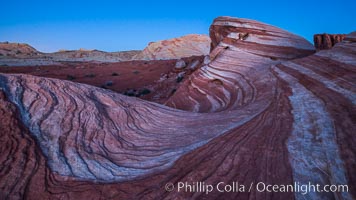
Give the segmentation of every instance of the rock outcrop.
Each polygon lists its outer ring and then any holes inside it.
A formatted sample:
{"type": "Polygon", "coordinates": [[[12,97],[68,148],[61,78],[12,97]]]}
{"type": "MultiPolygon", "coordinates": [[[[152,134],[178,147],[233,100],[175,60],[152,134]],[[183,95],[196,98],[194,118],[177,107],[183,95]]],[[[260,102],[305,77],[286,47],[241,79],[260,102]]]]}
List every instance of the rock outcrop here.
{"type": "Polygon", "coordinates": [[[345,34],[329,34],[323,33],[325,34],[315,34],[314,37],[314,45],[317,50],[323,50],[332,48],[335,44],[340,42],[345,38],[345,34]]]}
{"type": "Polygon", "coordinates": [[[337,44],[331,49],[314,54],[314,47],[303,38],[266,24],[251,20],[222,17],[215,19],[210,29],[212,48],[209,63],[193,72],[167,102],[170,107],[125,96],[106,90],[68,81],[17,74],[0,74],[0,86],[4,92],[0,97],[1,127],[2,133],[0,153],[0,198],[54,199],[250,199],[352,199],[356,197],[356,138],[353,132],[356,128],[355,104],[356,64],[356,32],[347,35],[344,41],[337,44]],[[268,185],[320,184],[349,185],[348,192],[274,192],[261,192],[256,189],[259,182],[268,185]],[[196,189],[179,189],[178,183],[195,185],[199,182],[215,187],[210,193],[196,189]],[[221,182],[225,185],[239,184],[246,187],[242,191],[218,192],[216,185],[221,182]]]}
{"type": "Polygon", "coordinates": [[[210,41],[211,41],[209,37],[205,35],[200,35],[192,34],[190,35],[182,36],[182,37],[165,40],[154,42],[149,43],[147,47],[140,53],[134,57],[134,59],[143,60],[157,60],[164,59],[162,60],[171,59],[178,59],[184,57],[207,55],[209,54],[210,47],[210,41]]]}
{"type": "Polygon", "coordinates": [[[15,57],[19,58],[33,56],[40,55],[41,53],[36,50],[36,49],[29,45],[28,44],[18,43],[0,42],[0,58],[3,57],[15,57]]]}
{"type": "MultiPolygon", "coordinates": [[[[269,66],[280,61],[302,57],[314,53],[314,47],[307,41],[300,37],[275,27],[252,20],[223,17],[215,19],[210,28],[210,36],[212,39],[212,51],[210,55],[211,62],[207,65],[203,66],[201,70],[195,72],[176,92],[167,102],[166,104],[172,107],[185,110],[197,112],[214,112],[237,108],[249,104],[253,101],[256,101],[256,87],[265,87],[269,81],[274,82],[269,71],[269,66]]],[[[267,89],[258,93],[263,97],[262,93],[272,92],[273,88],[267,89]]]]}

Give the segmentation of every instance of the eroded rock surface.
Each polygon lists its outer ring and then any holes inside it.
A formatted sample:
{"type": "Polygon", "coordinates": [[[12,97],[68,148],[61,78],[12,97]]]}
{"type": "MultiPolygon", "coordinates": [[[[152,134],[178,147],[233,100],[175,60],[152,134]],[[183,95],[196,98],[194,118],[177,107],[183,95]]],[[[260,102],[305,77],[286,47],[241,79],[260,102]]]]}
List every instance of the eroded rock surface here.
{"type": "Polygon", "coordinates": [[[345,38],[346,34],[315,34],[314,37],[314,45],[317,50],[323,50],[332,48],[335,44],[340,42],[345,38]]]}
{"type": "Polygon", "coordinates": [[[106,90],[68,81],[25,75],[0,74],[0,85],[4,93],[1,98],[0,110],[3,114],[0,123],[2,130],[1,146],[0,193],[4,198],[54,199],[109,199],[275,199],[353,199],[356,195],[356,138],[353,132],[356,128],[355,104],[356,64],[356,33],[348,34],[344,41],[337,44],[332,49],[314,54],[314,47],[302,38],[275,27],[251,20],[221,17],[216,19],[210,29],[213,48],[206,66],[198,69],[189,76],[167,102],[170,107],[125,96],[106,90]],[[176,188],[169,192],[164,187],[168,183],[186,182],[192,184],[200,181],[209,184],[240,182],[239,184],[249,186],[253,183],[263,182],[267,184],[289,185],[295,182],[319,184],[349,184],[349,192],[322,193],[259,192],[254,188],[249,192],[219,192],[215,190],[207,195],[203,192],[178,192],[176,188]]]}

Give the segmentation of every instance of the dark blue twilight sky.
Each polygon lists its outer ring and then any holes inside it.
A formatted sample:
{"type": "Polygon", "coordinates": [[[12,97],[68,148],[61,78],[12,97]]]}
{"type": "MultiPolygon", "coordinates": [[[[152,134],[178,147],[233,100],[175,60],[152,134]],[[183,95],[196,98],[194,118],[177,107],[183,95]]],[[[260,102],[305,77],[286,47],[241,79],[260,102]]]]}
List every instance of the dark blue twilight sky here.
{"type": "Polygon", "coordinates": [[[320,1],[306,0],[255,1],[246,0],[242,1],[238,0],[232,1],[228,0],[202,1],[187,0],[173,1],[168,0],[162,1],[148,1],[126,0],[126,2],[101,0],[93,2],[80,0],[63,0],[59,1],[31,0],[2,0],[0,16],[0,41],[28,43],[43,52],[50,52],[62,49],[77,49],[81,48],[111,51],[142,49],[151,41],[161,40],[193,33],[208,34],[209,27],[214,18],[218,16],[230,16],[254,19],[277,26],[303,36],[312,42],[313,33],[348,33],[356,30],[356,0],[324,0],[320,1]]]}

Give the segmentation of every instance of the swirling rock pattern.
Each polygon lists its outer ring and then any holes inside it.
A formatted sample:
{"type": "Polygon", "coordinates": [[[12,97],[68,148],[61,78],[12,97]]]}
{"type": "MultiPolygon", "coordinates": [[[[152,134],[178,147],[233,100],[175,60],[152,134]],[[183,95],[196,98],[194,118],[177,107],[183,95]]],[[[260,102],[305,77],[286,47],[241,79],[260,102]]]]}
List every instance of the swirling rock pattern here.
{"type": "Polygon", "coordinates": [[[210,30],[212,41],[211,62],[193,73],[166,103],[170,107],[125,96],[92,86],[54,79],[23,75],[0,74],[0,86],[4,91],[0,96],[1,128],[2,132],[1,141],[0,196],[6,198],[57,199],[237,199],[351,199],[356,197],[356,156],[355,137],[352,131],[356,128],[355,103],[356,33],[352,33],[330,50],[314,53],[314,47],[304,39],[275,27],[251,20],[221,17],[215,20],[210,30]],[[253,190],[249,192],[213,192],[208,195],[202,192],[180,192],[176,190],[169,192],[164,189],[166,183],[203,181],[207,184],[238,182],[243,185],[259,182],[270,184],[291,184],[295,181],[302,183],[309,182],[323,184],[348,184],[351,191],[339,193],[263,193],[253,190]]]}
{"type": "Polygon", "coordinates": [[[200,112],[212,112],[236,109],[262,99],[272,99],[275,89],[276,79],[269,70],[270,64],[282,62],[281,61],[300,57],[314,53],[314,47],[304,39],[280,29],[272,26],[251,20],[223,17],[215,19],[210,29],[210,35],[212,42],[210,57],[212,61],[194,74],[190,78],[166,103],[169,106],[185,110],[200,112]],[[257,88],[265,88],[257,90],[257,88]]]}

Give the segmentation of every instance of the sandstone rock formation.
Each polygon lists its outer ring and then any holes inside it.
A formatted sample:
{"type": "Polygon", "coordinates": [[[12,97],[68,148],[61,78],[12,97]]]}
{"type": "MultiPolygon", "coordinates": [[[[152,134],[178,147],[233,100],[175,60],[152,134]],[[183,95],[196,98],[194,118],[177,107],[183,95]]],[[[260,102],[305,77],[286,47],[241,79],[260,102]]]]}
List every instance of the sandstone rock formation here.
{"type": "Polygon", "coordinates": [[[355,104],[356,64],[356,32],[352,33],[331,49],[314,54],[314,47],[303,38],[266,24],[251,20],[221,17],[215,20],[210,29],[212,48],[209,62],[203,67],[198,69],[189,77],[166,103],[170,107],[125,96],[103,89],[62,80],[19,74],[0,74],[0,86],[4,92],[0,96],[0,128],[2,132],[0,155],[0,194],[2,198],[57,199],[257,199],[350,199],[356,198],[356,138],[353,132],[356,128],[355,104]],[[349,192],[314,192],[303,194],[299,192],[258,192],[255,185],[260,182],[267,184],[292,185],[296,182],[303,184],[349,184],[349,192]],[[178,182],[196,183],[200,181],[215,185],[220,182],[228,184],[237,181],[241,185],[252,186],[250,191],[240,192],[186,192],[177,190],[167,191],[166,184],[171,183],[177,187],[178,182]]]}
{"type": "Polygon", "coordinates": [[[336,43],[340,42],[345,38],[345,34],[329,34],[323,33],[325,34],[315,34],[314,37],[314,45],[317,50],[323,50],[332,48],[336,43]]]}
{"type": "Polygon", "coordinates": [[[134,59],[143,60],[149,60],[170,59],[178,59],[184,57],[207,55],[209,54],[210,38],[205,35],[200,35],[192,34],[176,38],[155,42],[151,42],[143,51],[134,57],[134,59]]]}
{"type": "MultiPolygon", "coordinates": [[[[210,35],[212,42],[210,57],[212,61],[207,65],[203,66],[202,69],[194,73],[177,91],[169,100],[166,104],[172,107],[197,112],[213,112],[239,108],[248,104],[256,100],[256,87],[265,87],[268,82],[272,81],[269,68],[272,64],[281,62],[281,61],[305,56],[314,53],[314,49],[312,45],[304,39],[300,37],[287,32],[278,28],[251,20],[227,18],[222,17],[215,20],[210,28],[210,35]],[[251,84],[256,80],[256,84],[251,84]]],[[[267,93],[269,89],[267,88],[259,93],[267,93]]]]}

